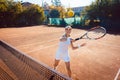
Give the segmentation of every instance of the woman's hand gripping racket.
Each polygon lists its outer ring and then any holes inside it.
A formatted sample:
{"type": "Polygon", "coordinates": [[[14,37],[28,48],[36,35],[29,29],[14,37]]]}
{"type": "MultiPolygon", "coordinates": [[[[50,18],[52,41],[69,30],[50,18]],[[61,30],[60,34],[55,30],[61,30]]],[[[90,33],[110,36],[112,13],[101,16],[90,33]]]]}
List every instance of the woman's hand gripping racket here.
{"type": "Polygon", "coordinates": [[[80,37],[75,39],[75,41],[79,40],[80,39],[84,39],[95,40],[100,39],[106,35],[106,29],[104,27],[98,26],[100,27],[96,27],[92,28],[89,30],[84,34],[80,37]]]}

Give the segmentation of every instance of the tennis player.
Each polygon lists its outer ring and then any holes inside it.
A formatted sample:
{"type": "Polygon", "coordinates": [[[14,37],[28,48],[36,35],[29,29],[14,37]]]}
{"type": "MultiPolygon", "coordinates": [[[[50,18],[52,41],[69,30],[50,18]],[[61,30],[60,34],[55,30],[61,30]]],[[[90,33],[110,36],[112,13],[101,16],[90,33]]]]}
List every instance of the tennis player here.
{"type": "Polygon", "coordinates": [[[61,59],[62,60],[65,62],[65,63],[67,71],[69,77],[71,78],[71,74],[70,63],[70,59],[68,49],[68,48],[70,44],[73,50],[75,49],[79,49],[77,48],[87,45],[84,43],[80,45],[76,46],[73,45],[73,42],[75,42],[75,40],[71,38],[70,37],[71,32],[72,28],[71,26],[66,26],[65,29],[65,33],[60,39],[59,45],[58,49],[56,53],[54,65],[54,68],[55,70],[58,65],[61,59]]]}

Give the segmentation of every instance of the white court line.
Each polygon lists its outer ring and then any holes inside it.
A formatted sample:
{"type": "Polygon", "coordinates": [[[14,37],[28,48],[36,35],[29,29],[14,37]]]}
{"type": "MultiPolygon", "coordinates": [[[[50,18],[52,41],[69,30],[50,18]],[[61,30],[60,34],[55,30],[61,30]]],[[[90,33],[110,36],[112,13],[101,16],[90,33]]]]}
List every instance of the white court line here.
{"type": "MultiPolygon", "coordinates": [[[[36,43],[32,43],[27,45],[24,45],[25,46],[28,46],[38,44],[42,44],[52,42],[58,40],[60,38],[55,38],[53,39],[48,41],[44,41],[36,43]]],[[[33,49],[35,50],[28,51],[28,53],[36,51],[47,48],[52,47],[57,45],[58,44],[53,44],[53,45],[42,47],[38,49],[33,49]]],[[[96,43],[99,44],[110,46],[113,46],[119,48],[120,48],[120,46],[111,45],[103,43],[104,44],[100,43],[96,43]]],[[[81,34],[75,34],[71,36],[73,36],[75,37],[81,34]]],[[[90,50],[86,50],[90,53],[92,53],[92,51],[90,50]]],[[[23,45],[22,46],[20,47],[23,47],[23,45]]],[[[75,50],[78,51],[80,50],[75,50]]],[[[78,33],[79,33],[79,32],[78,31],[78,33]]]]}
{"type": "Polygon", "coordinates": [[[120,75],[120,67],[119,69],[114,79],[114,80],[118,80],[118,76],[120,75]]]}
{"type": "Polygon", "coordinates": [[[29,46],[37,44],[42,44],[52,42],[58,40],[56,37],[55,39],[54,39],[47,41],[42,41],[35,43],[28,44],[26,45],[27,44],[19,46],[20,47],[22,47],[29,46]]]}
{"type": "MultiPolygon", "coordinates": [[[[58,44],[54,44],[49,46],[42,47],[38,49],[35,49],[27,52],[28,53],[34,52],[42,49],[49,48],[49,47],[52,47],[58,45],[58,44]]],[[[111,45],[103,43],[103,44],[102,43],[97,43],[97,44],[102,44],[102,45],[113,46],[118,49],[120,48],[120,46],[111,45]]],[[[48,43],[59,39],[54,39],[49,41],[45,41],[38,43],[37,44],[44,44],[44,43],[48,43]]],[[[93,51],[92,50],[86,49],[89,53],[93,53],[93,51]]],[[[79,52],[79,49],[78,50],[75,50],[75,52],[79,52]]],[[[33,45],[33,44],[30,44],[30,45],[33,45]]],[[[36,44],[36,43],[35,43],[36,44]]]]}
{"type": "Polygon", "coordinates": [[[51,47],[58,45],[59,44],[56,44],[52,45],[40,48],[32,50],[31,50],[25,53],[31,53],[32,52],[39,51],[39,50],[51,47]]]}
{"type": "MultiPolygon", "coordinates": [[[[19,37],[18,35],[20,34],[12,34],[7,36],[7,38],[11,38],[11,35],[14,36],[12,37],[13,38],[13,37],[19,37]]],[[[20,37],[26,36],[25,35],[20,35],[20,37]]],[[[43,29],[39,31],[42,31],[43,29]]],[[[41,32],[42,34],[43,32],[41,32]]],[[[45,28],[44,29],[45,29],[45,28]]]]}
{"type": "MultiPolygon", "coordinates": [[[[42,41],[35,43],[28,44],[26,45],[27,44],[19,46],[20,47],[24,47],[33,45],[38,44],[42,44],[51,42],[56,41],[58,40],[59,42],[59,38],[56,38],[52,39],[48,41],[44,41],[40,42],[42,41]]],[[[79,35],[74,35],[77,36],[79,35]]],[[[72,36],[73,36],[73,35],[72,34],[72,36]]]]}
{"type": "MultiPolygon", "coordinates": [[[[51,47],[58,45],[58,44],[59,43],[48,46],[43,47],[43,45],[41,48],[28,51],[27,53],[36,52],[34,51],[39,51],[39,50],[51,47]]],[[[51,42],[55,40],[59,40],[58,39],[54,39],[49,41],[44,41],[41,43],[46,43],[51,42]]]]}
{"type": "Polygon", "coordinates": [[[116,48],[118,48],[119,50],[120,46],[108,44],[109,43],[102,43],[98,42],[98,43],[95,44],[100,44],[110,46],[116,48]]]}

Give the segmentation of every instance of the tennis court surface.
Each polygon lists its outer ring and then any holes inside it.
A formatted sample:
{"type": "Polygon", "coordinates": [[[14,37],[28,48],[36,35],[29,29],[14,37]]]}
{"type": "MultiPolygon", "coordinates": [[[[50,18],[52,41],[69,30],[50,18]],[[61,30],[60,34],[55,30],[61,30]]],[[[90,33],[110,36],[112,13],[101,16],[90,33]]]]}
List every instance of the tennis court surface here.
{"type": "Polygon", "coordinates": [[[51,68],[42,63],[36,61],[30,57],[21,52],[13,47],[7,43],[3,41],[0,41],[0,52],[1,50],[0,57],[0,80],[70,80],[69,78],[57,72],[51,68]]]}
{"type": "MultiPolygon", "coordinates": [[[[56,51],[58,47],[59,38],[64,32],[64,28],[48,27],[43,25],[41,26],[26,27],[18,28],[0,28],[0,39],[6,42],[14,47],[20,51],[21,51],[26,55],[30,56],[30,58],[32,58],[33,61],[35,59],[38,63],[37,64],[30,60],[29,59],[27,63],[25,60],[27,58],[23,56],[23,59],[22,57],[23,62],[20,62],[21,60],[20,60],[12,55],[10,55],[10,52],[1,45],[0,48],[0,78],[4,80],[12,80],[12,78],[16,80],[18,80],[24,76],[23,78],[30,80],[37,80],[38,77],[40,77],[38,68],[37,66],[40,61],[41,62],[48,66],[51,70],[53,68],[54,58],[56,51]],[[23,64],[27,65],[27,64],[31,63],[31,62],[35,64],[37,68],[33,69],[35,68],[28,66],[27,67],[23,66],[23,64]],[[23,74],[23,72],[15,74],[14,73],[18,71],[19,71],[17,68],[20,68],[20,70],[24,70],[27,72],[23,74]],[[11,65],[7,62],[14,62],[13,65],[11,65]],[[10,60],[6,59],[6,57],[10,57],[12,59],[10,60]],[[16,64],[19,63],[19,61],[21,65],[19,66],[16,64]],[[32,74],[34,74],[35,78],[33,78],[32,74]],[[9,76],[4,78],[3,79],[4,76],[9,76]],[[10,69],[9,67],[5,65],[9,65],[10,69]],[[18,67],[16,68],[13,67],[16,66],[18,67]],[[11,71],[13,70],[14,72],[11,71]],[[1,75],[4,74],[6,75],[1,75]],[[17,76],[20,75],[19,77],[17,76]]],[[[120,35],[107,34],[105,37],[99,40],[80,40],[74,43],[75,45],[80,44],[84,42],[88,44],[87,45],[76,50],[69,49],[71,60],[71,64],[72,76],[73,80],[120,80],[120,71],[119,73],[120,65],[120,35]]],[[[61,61],[57,69],[57,71],[66,77],[67,76],[67,72],[65,68],[65,65],[63,61],[61,61]]],[[[75,38],[81,35],[86,31],[78,29],[73,29],[71,35],[72,38],[75,38]]],[[[48,74],[48,78],[50,78],[49,74],[47,73],[48,74]]],[[[45,80],[43,79],[41,78],[41,80],[45,80]]],[[[55,79],[58,80],[60,79],[55,79]]]]}

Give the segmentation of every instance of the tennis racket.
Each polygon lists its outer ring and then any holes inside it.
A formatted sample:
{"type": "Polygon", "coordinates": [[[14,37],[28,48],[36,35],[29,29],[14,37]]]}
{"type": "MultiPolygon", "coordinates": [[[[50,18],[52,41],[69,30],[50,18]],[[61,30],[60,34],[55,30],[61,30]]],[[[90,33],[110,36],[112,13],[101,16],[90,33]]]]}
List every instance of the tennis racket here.
{"type": "Polygon", "coordinates": [[[100,27],[94,27],[90,29],[84,34],[78,38],[75,39],[75,41],[82,39],[96,40],[99,39],[103,38],[106,34],[106,29],[104,27],[98,26],[100,27]]]}

